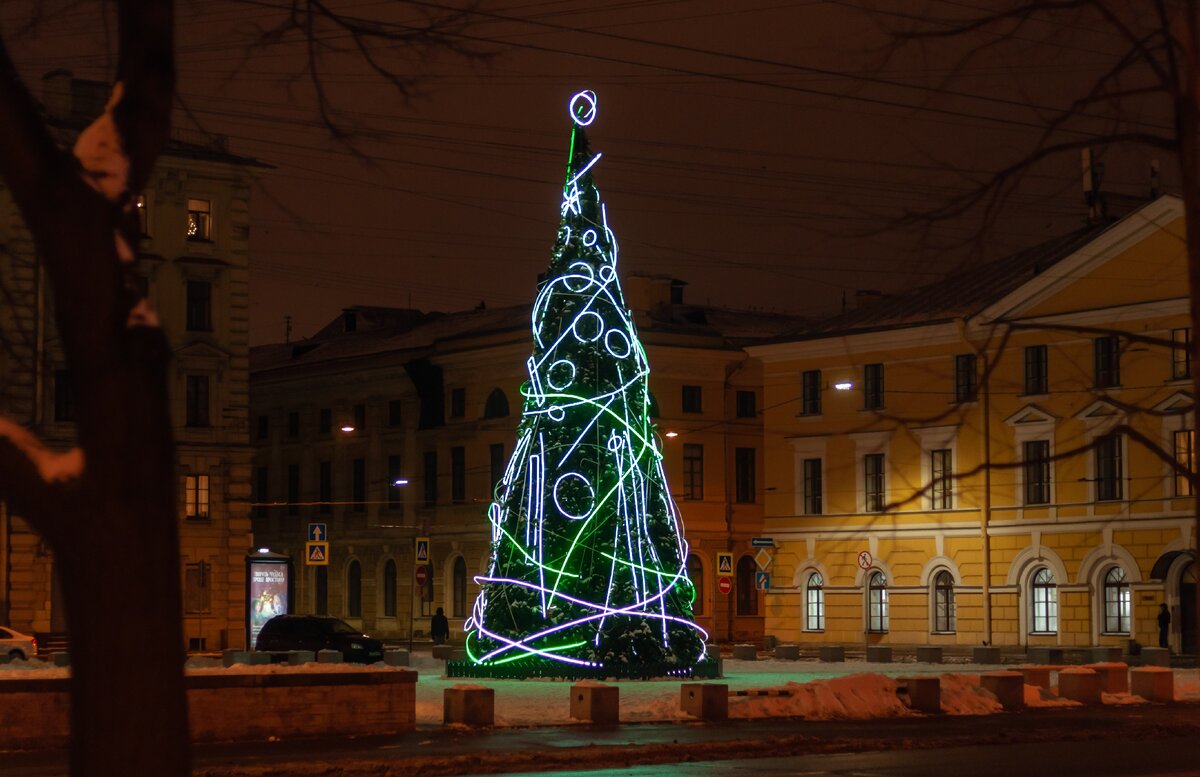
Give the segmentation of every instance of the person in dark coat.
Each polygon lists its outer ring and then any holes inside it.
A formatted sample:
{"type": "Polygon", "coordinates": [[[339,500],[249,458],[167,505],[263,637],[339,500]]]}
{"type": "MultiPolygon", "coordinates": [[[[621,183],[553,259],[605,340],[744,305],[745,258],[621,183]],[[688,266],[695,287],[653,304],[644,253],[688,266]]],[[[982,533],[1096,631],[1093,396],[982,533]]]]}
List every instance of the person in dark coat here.
{"type": "Polygon", "coordinates": [[[430,631],[432,640],[436,644],[445,644],[449,638],[450,632],[448,620],[442,607],[438,607],[435,614],[431,618],[431,626],[430,631]]]}
{"type": "Polygon", "coordinates": [[[1171,618],[1168,607],[1164,602],[1160,606],[1160,611],[1157,617],[1157,621],[1159,629],[1159,647],[1166,648],[1169,646],[1168,641],[1169,629],[1171,618]]]}

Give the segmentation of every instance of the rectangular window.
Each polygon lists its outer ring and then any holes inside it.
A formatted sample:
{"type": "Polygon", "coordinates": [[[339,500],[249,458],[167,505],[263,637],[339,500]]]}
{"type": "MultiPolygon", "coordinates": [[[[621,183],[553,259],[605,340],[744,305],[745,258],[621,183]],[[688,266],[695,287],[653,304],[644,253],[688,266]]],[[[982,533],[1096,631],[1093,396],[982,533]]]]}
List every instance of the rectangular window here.
{"type": "Polygon", "coordinates": [[[1196,471],[1194,457],[1194,430],[1185,430],[1173,432],[1174,450],[1174,457],[1178,468],[1175,473],[1174,480],[1174,495],[1182,497],[1189,497],[1194,495],[1193,477],[1196,471]],[[1191,473],[1191,477],[1184,473],[1191,473]]]}
{"type": "Polygon", "coordinates": [[[451,391],[450,414],[451,418],[465,418],[465,405],[466,403],[465,388],[456,388],[451,391]]]}
{"type": "Polygon", "coordinates": [[[754,391],[748,391],[738,390],[736,393],[736,416],[739,418],[753,418],[757,416],[756,399],[756,395],[754,391]]]}
{"type": "Polygon", "coordinates": [[[400,427],[402,423],[402,401],[398,399],[393,399],[388,401],[388,427],[400,427]]]}
{"type": "Polygon", "coordinates": [[[332,490],[332,465],[330,461],[320,461],[318,464],[318,500],[320,503],[318,507],[318,512],[322,514],[327,514],[331,513],[333,497],[332,490]]]}
{"type": "Polygon", "coordinates": [[[490,478],[492,489],[492,493],[494,493],[497,485],[502,481],[506,466],[506,462],[504,456],[504,443],[496,443],[489,446],[489,458],[490,478]]]}
{"type": "Polygon", "coordinates": [[[953,509],[953,482],[952,457],[950,449],[937,449],[930,452],[931,487],[930,492],[932,509],[936,510],[953,509]]]}
{"type": "Polygon", "coordinates": [[[212,217],[211,200],[189,198],[187,202],[187,236],[188,240],[205,241],[211,240],[212,217]]]}
{"type": "Polygon", "coordinates": [[[876,364],[864,365],[864,409],[871,410],[876,410],[884,408],[884,364],[876,364]]]}
{"type": "Polygon", "coordinates": [[[864,473],[864,508],[866,512],[879,512],[883,510],[885,502],[884,485],[884,454],[880,453],[866,454],[863,459],[864,473]]]}
{"type": "Polygon", "coordinates": [[[65,369],[55,370],[54,377],[54,417],[56,422],[74,422],[77,418],[77,403],[70,371],[65,369]]]}
{"type": "Polygon", "coordinates": [[[186,284],[186,330],[196,332],[212,332],[211,297],[211,282],[190,280],[186,284]]]}
{"type": "Polygon", "coordinates": [[[300,469],[299,464],[292,463],[287,466],[287,500],[288,504],[286,510],[287,515],[294,516],[299,514],[300,486],[300,469]]]}
{"type": "Polygon", "coordinates": [[[1023,458],[1022,462],[1024,486],[1024,505],[1037,505],[1050,504],[1050,469],[1049,440],[1034,440],[1023,442],[1023,458]]]}
{"type": "Polygon", "coordinates": [[[755,503],[756,479],[755,464],[756,452],[755,448],[737,447],[735,451],[735,469],[736,489],[735,498],[738,503],[755,503]]]}
{"type": "Polygon", "coordinates": [[[1191,378],[1191,328],[1185,328],[1172,330],[1171,336],[1172,344],[1172,379],[1178,379],[1191,378]]]}
{"type": "Polygon", "coordinates": [[[977,400],[977,358],[975,354],[961,354],[955,356],[955,402],[971,402],[977,400]]]}
{"type": "Polygon", "coordinates": [[[682,411],[686,413],[702,413],[702,387],[693,385],[684,385],[682,388],[682,411]]]}
{"type": "Polygon", "coordinates": [[[822,376],[820,370],[807,370],[802,373],[801,415],[818,415],[822,414],[822,376]]]}
{"type": "Polygon", "coordinates": [[[288,413],[288,436],[291,438],[297,438],[300,434],[300,416],[299,412],[293,411],[288,413]]]}
{"type": "Polygon", "coordinates": [[[211,612],[211,567],[206,563],[186,564],[184,576],[183,607],[185,614],[201,614],[211,612]]]}
{"type": "Polygon", "coordinates": [[[209,518],[209,475],[187,475],[185,479],[184,489],[185,495],[185,518],[195,520],[203,520],[209,518]]]}
{"type": "Polygon", "coordinates": [[[438,499],[438,488],[437,455],[435,451],[427,451],[423,453],[424,507],[435,507],[438,499]]]}
{"type": "Polygon", "coordinates": [[[387,459],[387,467],[388,477],[386,485],[387,499],[387,505],[391,510],[402,505],[402,495],[404,486],[397,485],[397,481],[402,477],[401,472],[401,457],[398,455],[389,455],[387,459]]]}
{"type": "Polygon", "coordinates": [[[332,429],[332,412],[330,408],[320,408],[318,415],[318,433],[325,435],[330,434],[332,429]]]}
{"type": "Polygon", "coordinates": [[[704,495],[703,473],[704,465],[704,449],[702,444],[683,444],[683,498],[689,500],[702,500],[704,495]]]}
{"type": "Polygon", "coordinates": [[[353,503],[351,509],[355,512],[363,512],[366,508],[365,502],[366,498],[366,472],[365,459],[361,458],[357,458],[352,461],[352,499],[353,503]]]}
{"type": "Polygon", "coordinates": [[[354,416],[354,426],[357,431],[361,431],[365,429],[366,425],[366,405],[362,403],[354,404],[353,410],[354,416]]]}
{"type": "Polygon", "coordinates": [[[1119,357],[1120,342],[1118,336],[1105,336],[1094,339],[1094,352],[1095,388],[1108,388],[1120,386],[1120,370],[1119,357]]]}
{"type": "Polygon", "coordinates": [[[451,498],[454,503],[460,504],[465,502],[466,483],[465,448],[461,446],[453,446],[451,450],[451,498]]]}
{"type": "Polygon", "coordinates": [[[812,515],[818,515],[822,513],[823,486],[822,477],[822,460],[817,458],[803,460],[804,500],[804,506],[805,514],[812,515]]]}
{"type": "Polygon", "coordinates": [[[1122,480],[1122,439],[1119,433],[1098,438],[1095,444],[1095,497],[1097,501],[1118,500],[1123,497],[1122,480]]]}
{"type": "Polygon", "coordinates": [[[254,501],[258,503],[255,507],[256,516],[262,518],[267,516],[267,508],[266,504],[269,500],[269,489],[268,468],[264,466],[259,466],[255,468],[254,492],[254,501]]]}
{"type": "Polygon", "coordinates": [[[1048,393],[1048,363],[1047,346],[1043,345],[1025,346],[1024,353],[1024,393],[1028,395],[1039,395],[1048,393]]]}
{"type": "Polygon", "coordinates": [[[187,375],[186,380],[186,417],[185,422],[188,427],[206,427],[210,425],[209,398],[209,375],[187,375]]]}

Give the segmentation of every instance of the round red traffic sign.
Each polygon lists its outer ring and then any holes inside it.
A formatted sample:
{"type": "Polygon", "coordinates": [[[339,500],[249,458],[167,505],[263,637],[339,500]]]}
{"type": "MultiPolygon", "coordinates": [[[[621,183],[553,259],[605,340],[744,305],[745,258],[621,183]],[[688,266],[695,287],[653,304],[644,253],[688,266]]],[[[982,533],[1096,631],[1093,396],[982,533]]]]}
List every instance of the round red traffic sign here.
{"type": "Polygon", "coordinates": [[[871,568],[873,563],[873,559],[870,551],[861,551],[858,556],[858,564],[863,570],[867,570],[871,568]]]}
{"type": "Polygon", "coordinates": [[[732,589],[732,579],[727,576],[721,576],[718,581],[718,589],[721,594],[728,595],[732,589]]]}
{"type": "Polygon", "coordinates": [[[415,579],[417,584],[422,586],[428,581],[428,569],[426,565],[417,565],[415,573],[415,579]]]}

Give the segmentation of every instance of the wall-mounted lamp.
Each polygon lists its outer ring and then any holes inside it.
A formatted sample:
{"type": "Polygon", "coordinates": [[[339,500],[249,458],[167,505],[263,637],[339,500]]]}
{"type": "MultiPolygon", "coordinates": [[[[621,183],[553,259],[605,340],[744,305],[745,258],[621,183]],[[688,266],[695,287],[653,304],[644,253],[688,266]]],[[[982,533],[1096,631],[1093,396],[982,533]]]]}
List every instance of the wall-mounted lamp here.
{"type": "Polygon", "coordinates": [[[410,482],[406,479],[401,478],[396,480],[391,484],[394,486],[405,486],[410,482]]]}
{"type": "Polygon", "coordinates": [[[853,383],[849,381],[841,381],[833,384],[833,389],[840,391],[847,391],[853,389],[853,383]]]}
{"type": "Polygon", "coordinates": [[[351,433],[356,430],[354,426],[349,424],[347,424],[340,427],[340,431],[344,433],[351,433]]]}
{"type": "Polygon", "coordinates": [[[664,434],[668,438],[673,438],[671,439],[678,437],[678,432],[673,431],[669,431],[664,434]]]}

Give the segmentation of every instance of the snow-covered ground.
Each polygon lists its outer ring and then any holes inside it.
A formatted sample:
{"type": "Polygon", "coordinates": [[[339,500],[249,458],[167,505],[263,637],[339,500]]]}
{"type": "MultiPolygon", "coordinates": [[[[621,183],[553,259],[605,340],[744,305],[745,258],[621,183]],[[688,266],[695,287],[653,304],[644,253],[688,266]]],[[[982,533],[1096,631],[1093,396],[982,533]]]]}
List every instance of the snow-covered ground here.
{"type": "MultiPolygon", "coordinates": [[[[800,716],[812,719],[860,719],[920,715],[908,709],[896,695],[899,676],[940,674],[943,712],[954,715],[980,715],[1001,711],[997,700],[979,686],[978,673],[1000,668],[984,665],[861,664],[824,664],[771,660],[755,661],[725,660],[723,680],[731,691],[771,689],[777,693],[767,696],[735,696],[730,698],[730,717],[751,718],[800,716]]],[[[416,710],[418,724],[437,725],[442,722],[444,689],[463,683],[495,688],[497,726],[539,726],[575,723],[568,715],[570,682],[545,680],[470,680],[443,678],[443,662],[418,652],[411,668],[418,671],[416,710]]],[[[679,708],[680,681],[676,680],[619,681],[622,721],[664,721],[685,719],[679,708]]],[[[369,671],[387,667],[319,664],[296,667],[281,665],[222,667],[213,659],[191,659],[188,671],[203,674],[231,672],[262,673],[369,671]]],[[[0,664],[0,679],[66,677],[69,671],[35,661],[0,664]]],[[[1175,670],[1176,699],[1200,703],[1200,673],[1195,669],[1175,670]]],[[[1072,706],[1077,703],[1059,698],[1051,691],[1026,685],[1025,702],[1032,707],[1072,706]]],[[[1105,704],[1144,704],[1142,699],[1124,694],[1104,695],[1105,704]]]]}

